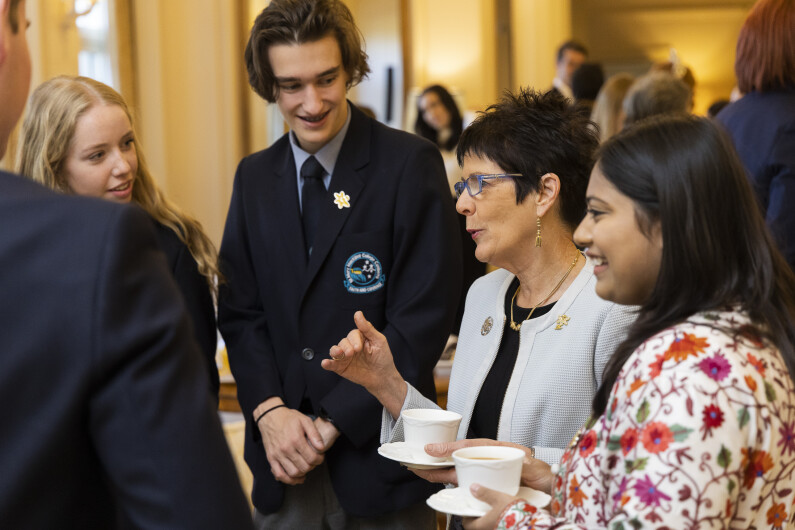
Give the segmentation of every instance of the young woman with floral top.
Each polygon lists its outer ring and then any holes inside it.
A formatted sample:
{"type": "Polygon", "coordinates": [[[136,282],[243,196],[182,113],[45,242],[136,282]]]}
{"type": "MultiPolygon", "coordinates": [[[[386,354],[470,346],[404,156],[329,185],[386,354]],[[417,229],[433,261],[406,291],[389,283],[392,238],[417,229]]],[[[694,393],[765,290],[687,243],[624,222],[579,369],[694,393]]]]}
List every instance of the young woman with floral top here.
{"type": "Polygon", "coordinates": [[[599,152],[587,191],[588,213],[574,235],[596,265],[597,293],[606,300],[641,306],[637,321],[606,367],[604,379],[594,399],[592,420],[578,433],[563,456],[556,474],[538,460],[525,465],[524,483],[553,493],[550,507],[542,510],[488,489],[473,487],[473,493],[494,507],[485,517],[464,522],[467,528],[534,529],[593,528],[795,528],[795,329],[795,278],[770,237],[739,159],[727,138],[709,120],[693,117],[666,117],[640,123],[607,142],[599,152]]]}

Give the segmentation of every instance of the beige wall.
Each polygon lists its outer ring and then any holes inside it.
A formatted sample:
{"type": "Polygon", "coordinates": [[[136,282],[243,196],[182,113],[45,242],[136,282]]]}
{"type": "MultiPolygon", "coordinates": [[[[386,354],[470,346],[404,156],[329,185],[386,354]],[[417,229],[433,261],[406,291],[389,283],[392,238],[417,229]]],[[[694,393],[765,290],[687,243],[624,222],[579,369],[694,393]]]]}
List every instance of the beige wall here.
{"type": "Polygon", "coordinates": [[[494,0],[411,0],[409,4],[409,30],[412,41],[409,78],[415,88],[437,83],[442,84],[460,93],[468,109],[483,109],[497,98],[495,7],[494,0]]]}
{"type": "Polygon", "coordinates": [[[571,0],[513,0],[511,12],[511,29],[514,60],[514,90],[520,86],[529,86],[544,92],[551,87],[555,73],[556,53],[558,45],[572,36],[571,0]]]}
{"type": "Polygon", "coordinates": [[[210,0],[134,0],[135,69],[138,100],[137,108],[139,136],[154,175],[170,198],[200,220],[211,238],[219,244],[227,212],[235,168],[244,153],[243,82],[242,41],[239,28],[242,15],[239,2],[210,0]]]}

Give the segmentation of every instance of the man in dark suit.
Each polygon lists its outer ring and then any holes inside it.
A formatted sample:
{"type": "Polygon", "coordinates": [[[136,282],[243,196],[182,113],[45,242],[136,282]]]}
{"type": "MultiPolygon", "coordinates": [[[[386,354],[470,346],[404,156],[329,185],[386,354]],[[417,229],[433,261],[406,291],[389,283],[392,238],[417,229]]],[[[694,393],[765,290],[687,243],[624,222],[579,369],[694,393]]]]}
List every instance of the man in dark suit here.
{"type": "Polygon", "coordinates": [[[254,475],[255,524],[261,528],[314,528],[324,524],[336,529],[358,524],[363,528],[433,528],[433,514],[424,503],[435,488],[377,454],[382,408],[365,390],[321,369],[320,360],[354,326],[353,313],[360,308],[380,331],[396,342],[396,363],[427,396],[435,397],[432,370],[450,333],[461,286],[460,239],[441,157],[434,145],[412,135],[389,128],[367,117],[346,99],[347,90],[369,72],[359,33],[346,6],[337,0],[275,0],[256,18],[245,54],[252,88],[266,100],[277,104],[291,131],[267,149],[244,158],[238,168],[221,250],[222,270],[228,280],[219,297],[219,324],[228,347],[231,367],[238,385],[238,396],[247,421],[246,458],[254,475]]]}
{"type": "Polygon", "coordinates": [[[586,47],[577,41],[573,40],[569,40],[560,45],[557,52],[556,59],[556,75],[553,81],[553,86],[549,91],[555,91],[559,93],[573,101],[574,97],[572,89],[572,79],[574,72],[588,59],[588,52],[586,47]]]}
{"type": "MultiPolygon", "coordinates": [[[[180,297],[158,248],[152,223],[143,211],[109,202],[55,194],[26,179],[0,171],[0,360],[0,426],[0,528],[26,529],[59,528],[251,528],[251,520],[221,429],[206,389],[206,376],[180,297]]],[[[25,36],[25,0],[0,0],[0,159],[5,153],[7,140],[24,107],[30,79],[30,63],[25,36]]]]}

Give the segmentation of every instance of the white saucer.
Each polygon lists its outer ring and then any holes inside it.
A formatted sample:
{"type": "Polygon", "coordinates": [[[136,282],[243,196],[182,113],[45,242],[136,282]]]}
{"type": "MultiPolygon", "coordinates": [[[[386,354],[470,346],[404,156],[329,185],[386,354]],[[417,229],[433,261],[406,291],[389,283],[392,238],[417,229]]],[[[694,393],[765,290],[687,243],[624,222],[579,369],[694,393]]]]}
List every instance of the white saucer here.
{"type": "Polygon", "coordinates": [[[434,462],[433,458],[423,451],[418,451],[410,447],[404,442],[383,443],[378,449],[378,453],[386,458],[399,462],[409,468],[420,469],[428,469],[450,467],[454,466],[453,460],[449,456],[446,460],[439,462],[434,462]]]}
{"type": "MultiPolygon", "coordinates": [[[[466,517],[480,517],[486,514],[492,508],[487,504],[470,497],[462,488],[448,488],[440,491],[430,496],[426,502],[431,508],[439,512],[466,517]]],[[[550,502],[551,498],[548,494],[526,487],[520,487],[516,496],[525,500],[530,504],[537,507],[544,507],[550,502]]]]}

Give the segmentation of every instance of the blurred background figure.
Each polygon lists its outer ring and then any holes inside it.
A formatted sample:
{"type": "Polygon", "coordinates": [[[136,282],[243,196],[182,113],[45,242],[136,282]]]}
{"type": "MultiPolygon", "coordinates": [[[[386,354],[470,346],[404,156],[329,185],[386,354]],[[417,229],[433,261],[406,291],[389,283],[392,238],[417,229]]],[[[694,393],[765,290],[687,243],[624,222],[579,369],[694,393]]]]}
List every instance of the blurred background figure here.
{"type": "Polygon", "coordinates": [[[558,49],[556,63],[556,76],[553,80],[553,87],[550,91],[556,91],[573,101],[574,97],[571,89],[573,73],[587,60],[588,56],[587,48],[580,42],[574,40],[570,40],[563,43],[558,49]]]}
{"type": "MultiPolygon", "coordinates": [[[[417,99],[417,113],[415,125],[415,133],[435,143],[440,150],[444,161],[448,182],[450,186],[451,196],[455,196],[454,184],[461,180],[462,173],[456,157],[456,146],[463,130],[463,121],[461,112],[452,95],[445,87],[435,84],[424,89],[417,99]]],[[[475,255],[476,244],[466,229],[466,217],[457,215],[462,238],[463,286],[462,294],[453,328],[453,333],[443,354],[442,359],[447,360],[454,355],[457,344],[457,337],[463,316],[466,294],[474,281],[486,273],[486,264],[478,261],[475,255]]],[[[455,209],[455,202],[450,203],[455,209]]]]}
{"type": "Polygon", "coordinates": [[[604,83],[604,73],[601,64],[597,63],[584,63],[573,73],[571,87],[575,103],[584,107],[591,111],[597,96],[604,83]]]}
{"type": "Polygon", "coordinates": [[[597,125],[600,143],[604,142],[623,128],[624,117],[622,105],[625,95],[635,79],[630,73],[618,73],[608,78],[600,90],[595,100],[591,114],[591,120],[597,125]]]}
{"type": "Polygon", "coordinates": [[[463,121],[461,113],[453,97],[445,87],[437,84],[425,88],[417,99],[417,115],[415,125],[415,133],[437,145],[443,156],[452,195],[454,183],[460,180],[461,173],[455,155],[455,149],[463,128],[463,121]]]}
{"type": "Polygon", "coordinates": [[[624,128],[637,121],[652,116],[664,114],[681,114],[690,113],[692,106],[692,94],[686,83],[669,73],[662,71],[648,73],[638,78],[630,87],[623,101],[624,121],[624,128]]]}
{"type": "Polygon", "coordinates": [[[714,102],[708,107],[707,112],[707,118],[714,119],[721,110],[731,103],[730,101],[725,99],[721,99],[714,102]]]}
{"type": "Polygon", "coordinates": [[[660,72],[666,72],[683,81],[689,89],[691,94],[691,110],[694,103],[694,96],[696,88],[696,80],[691,68],[684,64],[682,62],[676,49],[671,47],[669,57],[669,61],[655,63],[649,68],[649,73],[660,72]]]}
{"type": "Polygon", "coordinates": [[[795,211],[792,207],[795,197],[795,31],[795,3],[791,0],[760,0],[749,14],[740,32],[736,51],[735,70],[739,91],[743,96],[720,112],[716,118],[727,129],[746,169],[771,231],[791,268],[795,269],[795,211]]]}

